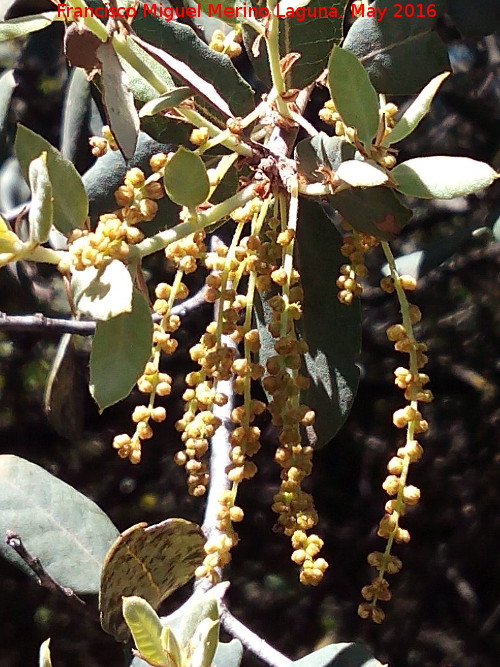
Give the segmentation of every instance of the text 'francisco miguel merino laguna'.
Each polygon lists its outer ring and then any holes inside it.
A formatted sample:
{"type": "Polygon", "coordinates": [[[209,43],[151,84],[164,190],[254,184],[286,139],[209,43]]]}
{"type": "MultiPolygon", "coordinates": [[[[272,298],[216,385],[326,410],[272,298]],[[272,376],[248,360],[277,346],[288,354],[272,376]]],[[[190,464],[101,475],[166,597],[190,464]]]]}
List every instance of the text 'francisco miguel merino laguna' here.
{"type": "MultiPolygon", "coordinates": [[[[102,18],[134,18],[140,10],[134,6],[127,7],[123,6],[114,7],[110,6],[75,8],[61,3],[58,7],[58,16],[76,19],[91,16],[102,18]]],[[[219,18],[266,18],[270,13],[268,7],[255,7],[251,5],[239,5],[235,7],[225,6],[221,3],[215,4],[210,3],[206,12],[208,16],[215,16],[219,18]]],[[[148,6],[144,4],[141,9],[143,16],[152,15],[169,21],[184,17],[201,17],[202,13],[201,6],[197,2],[196,6],[176,8],[169,6],[164,6],[160,3],[155,3],[148,6]]],[[[310,18],[342,18],[336,7],[309,6],[296,8],[288,7],[281,9],[278,3],[276,10],[277,16],[284,18],[293,17],[300,21],[310,18]]],[[[365,16],[365,7],[357,8],[352,6],[353,16],[365,16]]],[[[384,17],[377,14],[376,18],[380,19],[384,17]]],[[[387,10],[376,10],[381,13],[387,10]]]]}

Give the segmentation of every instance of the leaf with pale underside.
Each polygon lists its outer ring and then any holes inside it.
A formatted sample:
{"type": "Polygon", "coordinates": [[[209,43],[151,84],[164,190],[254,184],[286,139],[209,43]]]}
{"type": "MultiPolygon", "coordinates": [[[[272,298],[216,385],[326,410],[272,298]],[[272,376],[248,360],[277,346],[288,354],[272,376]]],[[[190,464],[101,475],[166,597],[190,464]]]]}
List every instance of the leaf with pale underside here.
{"type": "Polygon", "coordinates": [[[150,310],[145,298],[139,291],[134,289],[131,307],[131,312],[125,312],[106,321],[97,321],[90,358],[90,391],[101,412],[106,408],[128,396],[143,371],[151,353],[153,327],[150,310]]]}
{"type": "Polygon", "coordinates": [[[182,662],[181,654],[181,650],[175,634],[173,630],[168,624],[162,627],[160,638],[161,644],[163,650],[167,655],[171,656],[173,660],[175,665],[180,665],[182,662]]]}
{"type": "Polygon", "coordinates": [[[388,174],[384,169],[372,161],[353,160],[349,160],[342,163],[337,170],[337,177],[347,183],[352,187],[373,187],[382,185],[388,181],[388,174]]]}
{"type": "Polygon", "coordinates": [[[160,667],[175,667],[175,665],[164,652],[161,641],[162,626],[160,619],[155,611],[147,601],[138,596],[124,596],[122,599],[122,612],[126,623],[131,632],[136,647],[143,659],[151,663],[160,667]]]}
{"type": "Polygon", "coordinates": [[[37,14],[19,17],[0,22],[0,42],[23,37],[33,32],[41,30],[49,26],[57,17],[57,12],[45,12],[37,14]]]}
{"type": "Polygon", "coordinates": [[[400,141],[410,135],[429,111],[434,97],[442,83],[451,74],[448,72],[444,72],[431,80],[424,88],[414,101],[403,114],[390,133],[385,138],[382,143],[383,146],[389,146],[400,141]]]}
{"type": "Polygon", "coordinates": [[[160,62],[176,77],[189,84],[192,89],[220,112],[224,117],[232,117],[233,115],[231,110],[227,103],[212,83],[200,76],[184,62],[174,57],[169,53],[150,44],[136,36],[132,39],[147,52],[160,62]]]}
{"type": "Polygon", "coordinates": [[[220,621],[208,618],[204,618],[198,626],[190,642],[190,661],[192,667],[210,667],[216,651],[219,641],[219,635],[220,621]]]}
{"type": "Polygon", "coordinates": [[[380,663],[362,643],[349,643],[341,642],[334,644],[330,644],[295,661],[291,664],[297,667],[383,667],[382,663],[380,663]]]}
{"type": "Polygon", "coordinates": [[[375,136],[379,125],[379,107],[378,96],[369,79],[368,75],[356,56],[340,47],[334,46],[328,65],[328,80],[331,96],[337,110],[345,124],[356,128],[360,141],[367,145],[371,144],[375,136]]]}
{"type": "MultiPolygon", "coordinates": [[[[239,73],[226,55],[213,51],[196,34],[191,28],[176,21],[168,21],[161,17],[150,14],[144,15],[141,10],[134,19],[133,26],[135,33],[149,44],[167,52],[175,59],[184,63],[197,75],[214,86],[220,96],[224,99],[235,116],[246,116],[254,107],[254,98],[252,89],[239,73]]],[[[225,127],[225,115],[216,112],[212,103],[197,95],[195,99],[195,106],[220,126],[225,127]]],[[[102,0],[88,0],[87,5],[95,7],[102,5],[102,0]]],[[[187,85],[191,85],[191,81],[187,80],[187,85]]],[[[141,53],[146,53],[140,46],[141,53]]],[[[171,141],[166,136],[165,141],[171,141]]],[[[132,38],[126,38],[130,42],[132,38]]]]}
{"type": "Polygon", "coordinates": [[[106,321],[123,313],[130,312],[132,307],[132,279],[126,266],[120,260],[114,259],[99,268],[90,266],[80,271],[74,271],[71,278],[71,287],[74,303],[79,313],[90,318],[102,321],[106,321]]]}
{"type": "Polygon", "coordinates": [[[138,114],[135,107],[133,95],[128,85],[126,76],[111,42],[106,42],[99,46],[96,53],[101,65],[101,79],[103,87],[103,102],[110,128],[123,156],[127,160],[133,157],[137,142],[140,125],[138,114]]]}
{"type": "Polygon", "coordinates": [[[8,529],[20,536],[26,549],[34,556],[39,558],[44,568],[60,585],[72,588],[77,593],[98,593],[100,570],[110,544],[116,539],[118,532],[106,514],[94,503],[72,487],[33,463],[13,455],[0,455],[0,551],[1,555],[31,576],[36,576],[12,549],[5,544],[4,536],[8,529]]]}
{"type": "Polygon", "coordinates": [[[31,202],[28,219],[29,219],[29,237],[31,242],[41,244],[47,241],[53,221],[53,197],[52,188],[47,167],[47,153],[43,152],[40,156],[31,162],[29,168],[29,177],[31,193],[31,202]]]}
{"type": "Polygon", "coordinates": [[[475,193],[491,185],[499,176],[492,167],[485,163],[464,157],[442,156],[431,156],[411,159],[396,166],[391,173],[397,184],[397,189],[406,195],[426,199],[449,199],[475,193]]]}
{"type": "Polygon", "coordinates": [[[122,617],[121,597],[135,595],[145,599],[156,610],[161,602],[193,577],[195,569],[201,564],[205,555],[203,546],[205,541],[201,529],[195,524],[176,517],[148,527],[145,523],[135,525],[120,535],[108,552],[102,572],[99,604],[102,628],[122,643],[128,640],[130,632],[122,617]]]}
{"type": "Polygon", "coordinates": [[[176,636],[181,647],[187,646],[192,638],[203,619],[208,618],[214,621],[219,620],[219,613],[218,604],[225,594],[229,585],[227,581],[218,584],[211,589],[201,594],[195,592],[187,602],[180,608],[181,616],[179,624],[175,631],[176,636]]]}

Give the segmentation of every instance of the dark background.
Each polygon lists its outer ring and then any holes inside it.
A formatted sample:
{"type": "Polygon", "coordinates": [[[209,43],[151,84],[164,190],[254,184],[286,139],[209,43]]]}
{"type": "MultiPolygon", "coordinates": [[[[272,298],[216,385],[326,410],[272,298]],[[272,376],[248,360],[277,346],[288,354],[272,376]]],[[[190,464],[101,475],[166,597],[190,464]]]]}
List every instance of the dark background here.
{"type": "MultiPolygon", "coordinates": [[[[388,616],[381,627],[357,618],[360,590],[372,576],[365,555],[384,546],[375,533],[386,498],[381,488],[387,462],[398,445],[398,434],[391,424],[392,411],[403,404],[399,390],[393,384],[393,369],[405,361],[386,340],[385,328],[399,320],[395,300],[376,289],[384,259],[378,249],[369,257],[370,273],[363,301],[362,381],[349,421],[332,443],[317,453],[311,484],[321,519],[318,531],[325,540],[325,556],[331,565],[322,584],[314,589],[299,586],[287,539],[272,532],[274,517],[269,508],[280,474],[272,459],[274,437],[270,429],[258,458],[259,476],[241,487],[241,503],[247,514],[227,577],[232,582],[228,600],[235,615],[293,659],[331,642],[362,640],[390,667],[497,667],[500,650],[499,484],[500,480],[499,336],[500,326],[499,245],[491,228],[500,215],[499,184],[482,195],[445,202],[413,203],[415,217],[393,247],[399,256],[424,248],[452,256],[422,277],[413,299],[424,313],[416,334],[429,345],[431,387],[437,399],[424,410],[431,427],[423,439],[424,460],[411,467],[410,482],[422,488],[422,502],[404,519],[413,539],[394,551],[403,561],[403,571],[390,579],[394,599],[383,606],[388,616]]],[[[77,381],[86,382],[87,356],[85,341],[77,342],[76,380],[64,390],[79,429],[69,438],[62,438],[48,422],[42,407],[44,384],[59,337],[25,332],[0,332],[0,446],[2,453],[14,453],[40,465],[86,494],[108,513],[120,531],[141,520],[152,523],[174,515],[201,522],[204,503],[186,496],[183,471],[172,463],[176,435],[171,426],[181,409],[182,378],[189,366],[187,351],[210,312],[198,311],[185,320],[181,336],[181,349],[168,369],[175,379],[176,392],[168,404],[170,426],[155,429],[155,439],[145,443],[143,463],[135,467],[117,458],[110,445],[114,434],[129,430],[129,417],[136,395],[101,415],[77,381]]],[[[466,155],[500,167],[499,42],[494,36],[465,41],[445,22],[439,28],[448,43],[456,76],[444,85],[429,116],[402,149],[401,159],[417,155],[444,154],[466,155]]],[[[29,581],[3,560],[0,564],[0,667],[36,665],[39,644],[50,635],[54,667],[122,665],[121,648],[94,622],[73,611],[67,603],[29,581]]],[[[58,145],[63,94],[68,76],[60,47],[59,25],[21,45],[0,45],[1,65],[17,67],[18,84],[9,122],[20,121],[58,145]]],[[[8,268],[0,271],[0,300],[2,312],[59,314],[62,300],[50,270],[21,266],[17,275],[8,268]]],[[[12,136],[2,137],[0,191],[5,202],[7,161],[12,149],[12,136]]],[[[165,276],[161,262],[153,259],[149,267],[155,281],[165,276]]],[[[161,609],[166,613],[190,592],[185,589],[161,609]]],[[[82,153],[82,171],[90,162],[89,153],[82,153]]],[[[245,665],[258,664],[247,654],[245,665]]],[[[325,294],[325,307],[335,295],[325,294]]],[[[93,610],[97,600],[88,598],[93,610]]]]}

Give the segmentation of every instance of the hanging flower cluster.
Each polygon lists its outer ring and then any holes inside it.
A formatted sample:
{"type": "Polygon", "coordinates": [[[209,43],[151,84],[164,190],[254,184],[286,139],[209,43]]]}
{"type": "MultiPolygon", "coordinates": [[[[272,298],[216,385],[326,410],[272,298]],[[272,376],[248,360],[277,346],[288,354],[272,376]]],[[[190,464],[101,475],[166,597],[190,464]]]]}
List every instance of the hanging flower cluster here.
{"type": "Polygon", "coordinates": [[[433,399],[432,392],[425,387],[429,381],[428,375],[420,371],[427,364],[426,345],[416,340],[412,327],[421,320],[421,312],[417,306],[408,302],[405,291],[413,291],[416,287],[416,281],[412,276],[398,275],[394,260],[387,244],[383,243],[391,274],[381,281],[381,288],[388,293],[397,292],[403,322],[387,328],[387,338],[393,343],[396,351],[409,354],[409,367],[398,367],[394,373],[396,386],[403,391],[407,405],[395,411],[393,417],[393,423],[397,428],[406,429],[406,438],[404,444],[398,448],[396,456],[391,458],[387,466],[388,475],[382,485],[389,498],[385,506],[385,513],[379,524],[377,535],[388,541],[384,552],[375,551],[369,554],[368,562],[378,573],[371,583],[362,589],[362,595],[365,600],[358,608],[359,615],[363,618],[369,618],[377,623],[382,623],[385,615],[377,602],[390,600],[389,582],[384,575],[397,573],[402,567],[401,560],[391,554],[393,543],[408,543],[410,539],[410,532],[399,524],[408,509],[418,504],[420,499],[420,489],[407,482],[410,464],[419,461],[424,451],[416,437],[428,430],[428,424],[419,410],[419,403],[430,403],[433,399]]]}

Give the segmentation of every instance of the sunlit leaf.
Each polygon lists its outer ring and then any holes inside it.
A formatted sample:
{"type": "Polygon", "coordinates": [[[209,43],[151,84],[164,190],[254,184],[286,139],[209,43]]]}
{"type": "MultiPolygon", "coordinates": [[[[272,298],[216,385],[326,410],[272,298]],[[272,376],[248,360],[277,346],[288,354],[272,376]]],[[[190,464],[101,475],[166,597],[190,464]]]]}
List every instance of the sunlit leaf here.
{"type": "Polygon", "coordinates": [[[200,76],[183,61],[173,57],[171,54],[148,43],[135,36],[134,41],[142,47],[146,52],[151,54],[160,62],[175,76],[191,86],[196,93],[206,100],[210,104],[216,108],[223,116],[230,117],[233,115],[230,108],[227,103],[217,90],[211,81],[200,76]]]}
{"type": "Polygon", "coordinates": [[[99,604],[102,628],[123,643],[129,639],[129,629],[122,618],[121,597],[135,595],[142,597],[155,609],[167,597],[193,577],[196,567],[200,565],[205,555],[203,547],[205,541],[201,529],[196,524],[180,519],[166,519],[161,523],[147,527],[145,523],[135,525],[120,535],[108,552],[102,572],[99,604]]]}
{"type": "Polygon", "coordinates": [[[47,639],[41,644],[39,652],[39,667],[52,667],[51,657],[50,650],[50,639],[47,639]]]}
{"type": "Polygon", "coordinates": [[[74,303],[79,313],[93,319],[100,320],[108,320],[122,313],[130,312],[132,308],[132,279],[126,266],[121,261],[114,259],[99,268],[90,266],[81,271],[74,271],[71,278],[71,286],[74,303]]]}
{"type": "Polygon", "coordinates": [[[5,132],[8,128],[12,97],[17,84],[14,74],[14,69],[5,70],[0,77],[0,139],[2,139],[5,132]]]}
{"type": "Polygon", "coordinates": [[[169,625],[165,625],[162,629],[160,638],[163,651],[168,655],[172,657],[175,665],[182,665],[181,650],[174,632],[169,625]]]}
{"type": "MultiPolygon", "coordinates": [[[[235,116],[244,116],[254,108],[253,90],[238,72],[228,57],[212,50],[201,40],[191,28],[176,21],[168,21],[163,18],[147,13],[145,16],[141,10],[134,19],[133,26],[135,33],[146,42],[167,52],[174,58],[185,63],[194,72],[205,80],[211,82],[221,96],[227,103],[235,116]]],[[[195,100],[196,105],[207,114],[209,118],[223,126],[224,122],[221,117],[210,103],[197,96],[195,100]]],[[[93,7],[102,6],[102,0],[89,0],[87,4],[93,7]]]]}
{"type": "Polygon", "coordinates": [[[193,208],[206,201],[210,190],[210,185],[205,166],[200,156],[188,150],[183,147],[179,147],[177,151],[167,163],[164,170],[164,184],[166,192],[171,200],[180,205],[193,208]]]}
{"type": "Polygon", "coordinates": [[[198,626],[190,642],[190,654],[192,667],[210,667],[218,645],[220,624],[219,620],[213,620],[209,618],[204,618],[198,626]]]}
{"type": "Polygon", "coordinates": [[[381,185],[387,182],[388,178],[387,172],[381,167],[372,161],[352,160],[348,160],[340,165],[337,171],[337,177],[341,179],[353,187],[373,187],[381,185]]]}
{"type": "Polygon", "coordinates": [[[241,663],[243,655],[243,648],[241,642],[237,639],[233,639],[229,642],[219,642],[213,661],[213,665],[222,665],[225,667],[238,667],[241,663]]]}
{"type": "Polygon", "coordinates": [[[178,627],[175,632],[178,640],[181,647],[187,646],[202,621],[207,618],[216,622],[219,618],[218,602],[227,590],[228,584],[222,583],[202,594],[194,593],[189,599],[181,608],[182,613],[178,627]]]}
{"type": "Polygon", "coordinates": [[[449,76],[450,72],[445,72],[432,79],[408,108],[404,113],[390,133],[382,142],[382,146],[389,146],[400,141],[412,133],[429,111],[434,97],[444,80],[449,76]]]}
{"type": "Polygon", "coordinates": [[[3,218],[0,215],[0,267],[6,265],[7,263],[21,259],[26,250],[26,246],[17,235],[10,228],[3,218]]]}
{"type": "Polygon", "coordinates": [[[131,632],[136,648],[144,659],[151,663],[160,667],[164,665],[168,667],[175,667],[171,660],[169,661],[163,650],[160,637],[162,630],[161,622],[155,611],[147,601],[140,597],[136,596],[124,596],[122,599],[122,612],[126,623],[131,632]]]}
{"type": "Polygon", "coordinates": [[[393,177],[398,184],[398,190],[407,195],[427,199],[435,198],[446,199],[468,195],[483,189],[492,184],[499,176],[488,164],[465,157],[438,156],[411,159],[396,166],[391,172],[393,177]]]}
{"type": "Polygon", "coordinates": [[[40,156],[32,161],[29,166],[29,180],[31,192],[31,201],[29,213],[29,237],[31,242],[43,244],[47,241],[53,221],[53,197],[52,188],[47,167],[47,153],[43,152],[40,156]]]}
{"type": "Polygon", "coordinates": [[[344,49],[334,46],[328,65],[328,77],[330,92],[336,108],[346,125],[356,127],[359,138],[364,144],[370,144],[375,136],[379,125],[379,108],[378,95],[373,87],[365,70],[354,55],[344,49]]]}

